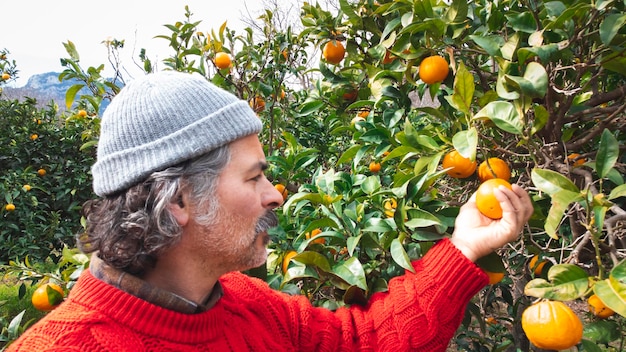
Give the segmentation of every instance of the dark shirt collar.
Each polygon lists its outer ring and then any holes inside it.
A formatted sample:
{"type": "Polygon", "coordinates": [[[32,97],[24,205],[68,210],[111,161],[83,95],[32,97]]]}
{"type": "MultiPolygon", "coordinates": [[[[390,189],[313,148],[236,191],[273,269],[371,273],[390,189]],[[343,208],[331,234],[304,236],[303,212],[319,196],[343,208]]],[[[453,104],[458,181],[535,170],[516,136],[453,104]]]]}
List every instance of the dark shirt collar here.
{"type": "Polygon", "coordinates": [[[103,261],[95,253],[91,258],[89,269],[94,276],[102,281],[139,298],[163,308],[187,314],[199,313],[212,308],[223,295],[223,290],[218,280],[212,291],[203,304],[198,304],[172,292],[156,287],[141,279],[109,265],[103,261]]]}

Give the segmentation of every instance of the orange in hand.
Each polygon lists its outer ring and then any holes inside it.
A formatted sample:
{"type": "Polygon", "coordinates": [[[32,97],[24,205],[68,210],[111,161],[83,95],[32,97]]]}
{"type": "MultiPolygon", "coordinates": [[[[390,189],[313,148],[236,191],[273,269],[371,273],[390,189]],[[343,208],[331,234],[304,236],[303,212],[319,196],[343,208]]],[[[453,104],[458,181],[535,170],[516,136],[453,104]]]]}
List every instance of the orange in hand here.
{"type": "Polygon", "coordinates": [[[511,184],[502,179],[495,178],[486,181],[479,186],[476,195],[476,204],[479,211],[484,215],[492,219],[498,219],[502,218],[502,209],[498,200],[494,194],[494,190],[500,186],[504,186],[512,190],[511,184]]]}

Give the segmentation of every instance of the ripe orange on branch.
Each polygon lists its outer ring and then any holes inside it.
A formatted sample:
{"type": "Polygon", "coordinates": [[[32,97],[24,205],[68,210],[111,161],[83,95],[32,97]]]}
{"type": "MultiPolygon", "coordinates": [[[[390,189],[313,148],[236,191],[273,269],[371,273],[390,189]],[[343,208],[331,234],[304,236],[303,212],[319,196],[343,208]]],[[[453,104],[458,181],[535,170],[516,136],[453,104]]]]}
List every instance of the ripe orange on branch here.
{"type": "Polygon", "coordinates": [[[220,69],[225,69],[230,67],[231,63],[232,62],[229,54],[225,52],[220,52],[216,53],[214,61],[215,61],[215,65],[220,69]]]}
{"type": "Polygon", "coordinates": [[[258,113],[264,110],[266,104],[264,99],[260,96],[256,96],[256,97],[250,100],[249,104],[251,108],[253,108],[254,111],[258,113]]]}
{"type": "Polygon", "coordinates": [[[597,295],[593,294],[587,300],[589,311],[596,317],[604,319],[609,317],[615,313],[611,308],[607,307],[597,295]]]}
{"type": "Polygon", "coordinates": [[[48,311],[52,310],[62,302],[64,295],[63,289],[58,285],[54,283],[48,282],[38,287],[34,292],[31,298],[31,302],[36,309],[42,311],[48,311]]]}
{"type": "Polygon", "coordinates": [[[369,164],[369,168],[370,172],[374,173],[378,173],[381,169],[381,165],[379,162],[373,161],[369,164]]]}
{"type": "Polygon", "coordinates": [[[492,157],[482,162],[478,167],[478,177],[481,182],[484,182],[489,179],[498,178],[503,179],[509,182],[511,175],[511,171],[509,166],[507,162],[501,159],[496,157],[492,157]]]}
{"type": "Polygon", "coordinates": [[[345,55],[345,48],[341,42],[336,40],[331,40],[324,45],[323,50],[323,56],[326,61],[332,64],[338,65],[343,59],[345,55]]]}
{"type": "Polygon", "coordinates": [[[425,58],[421,61],[418,74],[420,78],[424,83],[428,84],[432,84],[436,83],[441,82],[448,76],[449,70],[449,65],[445,58],[441,56],[437,55],[433,55],[425,58]]]}
{"type": "Polygon", "coordinates": [[[282,265],[282,269],[283,273],[286,273],[288,269],[289,264],[292,258],[296,256],[297,254],[297,252],[293,250],[291,250],[284,255],[282,265]]]}
{"type": "Polygon", "coordinates": [[[450,176],[454,178],[466,178],[470,176],[475,172],[477,163],[468,158],[463,157],[458,151],[453,150],[444,156],[442,163],[442,167],[445,169],[452,168],[445,172],[450,176]]]}
{"type": "Polygon", "coordinates": [[[536,276],[541,275],[541,273],[544,267],[548,262],[546,260],[542,260],[538,263],[539,257],[539,255],[534,255],[529,262],[529,268],[536,276]]]}
{"type": "Polygon", "coordinates": [[[494,272],[486,271],[484,272],[488,275],[489,281],[489,285],[493,285],[499,282],[503,279],[505,275],[504,272],[494,272]]]}
{"type": "MultiPolygon", "coordinates": [[[[305,237],[307,240],[310,239],[317,237],[322,231],[322,230],[318,228],[306,233],[305,232],[305,237]]],[[[311,241],[311,243],[324,244],[325,244],[326,240],[324,237],[320,237],[311,241]]]]}
{"type": "Polygon", "coordinates": [[[495,178],[496,179],[491,179],[484,182],[479,186],[476,192],[476,204],[479,211],[484,215],[492,219],[501,219],[503,211],[498,200],[494,194],[494,190],[500,186],[504,186],[512,190],[511,184],[504,180],[495,178]]]}
{"type": "Polygon", "coordinates": [[[538,348],[550,350],[562,350],[571,348],[581,341],[583,333],[583,327],[580,319],[569,307],[562,302],[556,301],[544,300],[530,306],[523,311],[521,320],[522,328],[531,343],[538,348]]]}
{"type": "Polygon", "coordinates": [[[288,191],[285,186],[285,185],[279,183],[274,186],[281,194],[283,198],[283,200],[286,200],[288,196],[288,191]]]}

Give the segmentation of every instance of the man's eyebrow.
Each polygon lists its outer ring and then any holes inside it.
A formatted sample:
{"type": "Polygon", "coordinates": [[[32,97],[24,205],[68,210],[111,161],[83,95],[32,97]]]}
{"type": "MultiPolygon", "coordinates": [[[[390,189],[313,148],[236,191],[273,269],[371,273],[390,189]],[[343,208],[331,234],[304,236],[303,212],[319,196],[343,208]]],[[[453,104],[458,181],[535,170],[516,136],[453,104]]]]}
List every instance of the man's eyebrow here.
{"type": "Polygon", "coordinates": [[[269,166],[268,162],[263,160],[264,161],[260,161],[252,166],[250,169],[251,171],[255,171],[260,169],[261,171],[265,171],[269,166]]]}

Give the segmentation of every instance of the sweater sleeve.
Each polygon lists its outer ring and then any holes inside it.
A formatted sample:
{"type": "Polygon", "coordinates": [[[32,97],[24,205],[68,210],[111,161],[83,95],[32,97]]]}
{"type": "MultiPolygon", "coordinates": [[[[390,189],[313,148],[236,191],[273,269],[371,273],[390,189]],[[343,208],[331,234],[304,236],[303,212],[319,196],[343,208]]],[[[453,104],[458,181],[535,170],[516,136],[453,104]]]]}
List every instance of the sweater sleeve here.
{"type": "Polygon", "coordinates": [[[388,292],[374,294],[366,306],[353,306],[349,308],[341,308],[332,313],[324,309],[299,307],[296,326],[300,328],[300,345],[303,351],[309,350],[324,351],[338,350],[349,351],[445,351],[463,317],[465,309],[471,298],[488,283],[487,275],[476,265],[465,257],[448,239],[444,239],[431,248],[422,258],[414,262],[415,273],[407,272],[403,275],[390,280],[388,292]],[[333,329],[340,336],[333,336],[333,329]]]}

